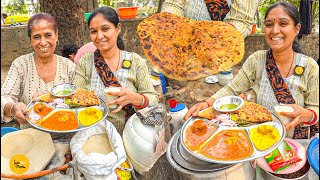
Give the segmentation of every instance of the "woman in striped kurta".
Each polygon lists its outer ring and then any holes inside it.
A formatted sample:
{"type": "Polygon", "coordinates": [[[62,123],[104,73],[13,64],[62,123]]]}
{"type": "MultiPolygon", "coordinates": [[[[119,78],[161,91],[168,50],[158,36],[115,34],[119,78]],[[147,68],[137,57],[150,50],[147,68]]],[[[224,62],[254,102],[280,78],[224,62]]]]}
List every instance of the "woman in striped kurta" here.
{"type": "Polygon", "coordinates": [[[291,118],[290,122],[286,124],[287,133],[287,137],[292,138],[308,138],[318,132],[319,106],[319,66],[315,60],[301,53],[301,48],[295,39],[299,32],[301,25],[299,22],[299,13],[295,6],[286,2],[279,2],[270,7],[266,13],[265,30],[265,38],[271,50],[264,50],[258,51],[248,57],[241,69],[234,79],[227,85],[221,89],[215,94],[204,102],[198,103],[189,109],[185,117],[187,120],[191,115],[196,116],[200,110],[204,109],[212,105],[217,98],[229,95],[237,95],[250,89],[253,90],[257,98],[257,103],[269,109],[270,111],[275,112],[274,107],[282,102],[294,108],[294,112],[282,114],[291,118]]]}
{"type": "Polygon", "coordinates": [[[90,39],[98,49],[93,53],[88,53],[83,56],[77,65],[74,83],[79,87],[94,91],[101,99],[105,100],[104,89],[110,86],[114,86],[121,87],[121,92],[115,92],[112,94],[120,97],[114,101],[108,102],[108,105],[114,104],[118,104],[117,109],[112,109],[107,118],[107,120],[111,121],[121,135],[126,121],[126,120],[135,110],[143,108],[149,105],[155,105],[158,101],[158,97],[151,82],[149,80],[149,75],[148,68],[146,64],[146,60],[141,57],[137,54],[132,52],[128,52],[124,50],[123,42],[119,36],[121,27],[117,13],[112,8],[106,7],[100,7],[92,13],[88,21],[90,32],[90,39]]]}
{"type": "Polygon", "coordinates": [[[251,34],[252,27],[255,22],[254,17],[259,5],[259,0],[206,0],[166,0],[163,4],[161,11],[163,12],[167,12],[182,16],[196,20],[218,20],[230,23],[246,38],[247,36],[251,34]],[[207,6],[211,7],[212,12],[210,14],[207,6]]]}

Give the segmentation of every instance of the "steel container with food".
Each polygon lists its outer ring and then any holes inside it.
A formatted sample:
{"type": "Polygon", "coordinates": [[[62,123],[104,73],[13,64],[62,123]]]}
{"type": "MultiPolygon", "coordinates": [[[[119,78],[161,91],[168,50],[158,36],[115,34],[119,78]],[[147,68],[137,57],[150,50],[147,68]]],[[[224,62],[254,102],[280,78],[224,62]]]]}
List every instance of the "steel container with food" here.
{"type": "Polygon", "coordinates": [[[244,101],[241,97],[237,96],[224,96],[226,97],[222,97],[216,100],[215,101],[213,104],[213,108],[218,111],[222,112],[227,113],[235,111],[239,109],[243,106],[244,102],[244,101]]]}
{"type": "Polygon", "coordinates": [[[56,97],[66,97],[70,96],[75,92],[77,88],[74,84],[66,83],[65,84],[61,84],[54,86],[51,90],[51,94],[56,97]]]}

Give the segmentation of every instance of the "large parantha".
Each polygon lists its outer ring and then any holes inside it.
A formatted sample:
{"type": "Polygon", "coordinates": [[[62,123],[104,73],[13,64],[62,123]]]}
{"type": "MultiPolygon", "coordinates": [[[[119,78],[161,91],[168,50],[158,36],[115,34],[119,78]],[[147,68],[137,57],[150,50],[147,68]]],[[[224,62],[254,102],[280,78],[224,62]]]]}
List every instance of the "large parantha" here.
{"type": "Polygon", "coordinates": [[[65,99],[65,100],[68,105],[75,106],[91,106],[100,105],[100,101],[97,95],[93,92],[82,88],[78,88],[72,96],[65,99]]]}
{"type": "Polygon", "coordinates": [[[230,24],[218,21],[197,21],[172,14],[166,12],[162,12],[154,15],[146,19],[139,24],[137,29],[141,44],[147,59],[164,74],[169,78],[182,81],[191,80],[195,80],[213,74],[231,67],[237,64],[242,60],[244,53],[244,38],[240,32],[230,24]]]}

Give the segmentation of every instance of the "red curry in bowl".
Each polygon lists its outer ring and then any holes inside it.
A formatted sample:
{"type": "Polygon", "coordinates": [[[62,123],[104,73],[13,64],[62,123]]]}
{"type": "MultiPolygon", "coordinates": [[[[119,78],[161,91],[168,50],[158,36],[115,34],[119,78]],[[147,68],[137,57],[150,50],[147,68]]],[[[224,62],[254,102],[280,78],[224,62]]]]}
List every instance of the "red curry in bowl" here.
{"type": "Polygon", "coordinates": [[[53,109],[52,107],[48,107],[44,104],[42,103],[38,103],[33,106],[33,111],[39,115],[43,117],[50,113],[53,109]]]}
{"type": "Polygon", "coordinates": [[[199,120],[194,121],[186,130],[185,133],[185,143],[188,149],[192,151],[198,150],[203,143],[212,135],[216,132],[217,128],[216,125],[213,124],[199,119],[199,120]]]}

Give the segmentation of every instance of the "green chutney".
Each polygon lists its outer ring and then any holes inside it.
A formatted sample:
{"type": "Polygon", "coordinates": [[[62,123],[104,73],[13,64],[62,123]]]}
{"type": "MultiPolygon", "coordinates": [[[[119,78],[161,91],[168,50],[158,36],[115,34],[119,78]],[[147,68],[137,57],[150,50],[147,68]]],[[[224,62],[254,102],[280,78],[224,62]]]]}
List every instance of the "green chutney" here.
{"type": "Polygon", "coordinates": [[[222,110],[230,110],[234,109],[238,107],[236,104],[223,104],[225,105],[221,105],[219,109],[222,110]]]}
{"type": "Polygon", "coordinates": [[[62,96],[67,95],[73,92],[71,91],[73,90],[64,90],[57,92],[56,95],[62,96]]]}

